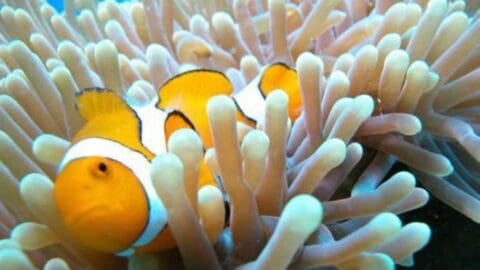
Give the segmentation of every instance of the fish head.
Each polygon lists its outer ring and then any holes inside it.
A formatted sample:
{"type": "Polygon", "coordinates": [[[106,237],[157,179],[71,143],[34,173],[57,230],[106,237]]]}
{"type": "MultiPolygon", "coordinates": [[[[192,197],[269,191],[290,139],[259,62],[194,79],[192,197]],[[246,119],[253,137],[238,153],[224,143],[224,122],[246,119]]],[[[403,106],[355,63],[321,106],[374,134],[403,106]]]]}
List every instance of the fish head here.
{"type": "Polygon", "coordinates": [[[149,205],[143,187],[135,174],[126,166],[115,160],[99,156],[90,156],[72,160],[62,168],[55,181],[54,194],[57,208],[67,230],[76,241],[85,246],[95,250],[110,253],[114,253],[129,246],[139,237],[147,223],[149,205]]]}

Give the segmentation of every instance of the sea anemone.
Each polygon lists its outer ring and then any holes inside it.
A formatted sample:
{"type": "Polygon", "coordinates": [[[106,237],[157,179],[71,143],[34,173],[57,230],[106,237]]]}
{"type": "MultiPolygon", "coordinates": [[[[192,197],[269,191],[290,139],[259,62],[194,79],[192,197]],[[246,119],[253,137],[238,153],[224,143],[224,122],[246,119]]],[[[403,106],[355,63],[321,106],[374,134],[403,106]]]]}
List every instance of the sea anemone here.
{"type": "Polygon", "coordinates": [[[429,194],[415,184],[415,175],[427,190],[476,222],[480,221],[478,173],[480,161],[478,72],[480,25],[478,17],[467,10],[464,1],[449,2],[442,0],[397,2],[388,0],[368,1],[229,1],[182,1],[102,2],[84,1],[65,1],[65,11],[61,14],[43,1],[7,1],[0,11],[0,148],[0,236],[0,264],[7,267],[57,269],[90,267],[99,269],[218,268],[267,269],[328,267],[370,269],[391,269],[395,264],[411,265],[413,254],[428,242],[431,232],[426,224],[416,222],[402,225],[397,215],[424,206],[429,194]],[[211,99],[206,109],[215,146],[204,153],[198,135],[190,130],[178,130],[168,141],[168,153],[156,157],[152,163],[151,174],[157,192],[165,204],[178,249],[162,253],[136,254],[126,259],[96,252],[78,245],[66,231],[57,212],[52,193],[57,166],[75,133],[84,124],[75,108],[75,93],[86,87],[105,87],[141,103],[150,100],[165,81],[180,72],[200,68],[219,70],[226,74],[237,91],[241,91],[262,72],[263,67],[275,62],[283,62],[296,68],[303,102],[302,114],[293,124],[288,118],[288,97],[281,91],[275,91],[266,97],[265,116],[255,130],[235,123],[235,106],[230,99],[222,96],[211,99]],[[196,191],[198,163],[203,161],[221,180],[223,190],[209,186],[196,191]],[[412,170],[388,174],[397,159],[412,170]],[[225,224],[223,198],[228,198],[230,216],[225,224]]]}

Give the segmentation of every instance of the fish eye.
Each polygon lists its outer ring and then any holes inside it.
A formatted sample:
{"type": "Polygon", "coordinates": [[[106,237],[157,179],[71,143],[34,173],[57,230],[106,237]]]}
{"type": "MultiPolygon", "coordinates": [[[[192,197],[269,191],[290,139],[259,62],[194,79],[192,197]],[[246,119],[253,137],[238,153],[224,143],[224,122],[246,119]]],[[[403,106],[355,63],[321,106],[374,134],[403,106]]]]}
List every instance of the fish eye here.
{"type": "Polygon", "coordinates": [[[104,162],[100,162],[98,165],[98,168],[101,172],[106,173],[107,171],[107,166],[104,162]]]}
{"type": "Polygon", "coordinates": [[[108,176],[110,172],[110,170],[108,164],[103,160],[97,160],[90,166],[90,170],[93,176],[97,178],[104,178],[108,176]]]}

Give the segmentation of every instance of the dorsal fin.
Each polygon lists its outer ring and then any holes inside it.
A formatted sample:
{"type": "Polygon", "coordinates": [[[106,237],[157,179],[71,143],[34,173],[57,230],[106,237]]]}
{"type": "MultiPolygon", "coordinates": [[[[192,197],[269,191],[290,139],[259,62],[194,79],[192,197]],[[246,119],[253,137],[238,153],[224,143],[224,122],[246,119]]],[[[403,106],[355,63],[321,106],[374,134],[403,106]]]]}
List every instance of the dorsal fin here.
{"type": "Polygon", "coordinates": [[[170,78],[158,91],[159,99],[157,107],[164,110],[169,111],[177,110],[181,112],[189,119],[200,135],[204,144],[209,149],[212,145],[206,110],[207,103],[210,98],[217,95],[231,95],[233,92],[233,87],[227,77],[222,73],[217,71],[200,69],[189,71],[170,78]]]}
{"type": "Polygon", "coordinates": [[[125,110],[130,110],[129,106],[124,99],[112,90],[104,88],[96,87],[86,88],[77,94],[76,95],[77,101],[76,106],[82,118],[86,121],[90,120],[100,115],[104,115],[125,110]]]}
{"type": "MultiPolygon", "coordinates": [[[[175,131],[183,128],[187,128],[195,130],[193,123],[181,112],[176,110],[169,113],[165,121],[165,135],[167,143],[169,138],[175,131]]],[[[201,161],[199,172],[199,179],[198,188],[202,187],[205,185],[217,185],[214,177],[204,162],[205,161],[201,161]]]]}
{"type": "Polygon", "coordinates": [[[177,110],[173,110],[175,111],[170,112],[165,120],[164,126],[166,142],[168,142],[169,139],[171,134],[172,134],[177,130],[184,128],[193,129],[195,130],[194,126],[188,118],[181,112],[177,110]]]}
{"type": "Polygon", "coordinates": [[[296,120],[299,116],[301,112],[303,104],[302,102],[299,82],[297,73],[294,69],[283,63],[275,63],[265,68],[261,76],[258,87],[264,97],[274,90],[279,89],[285,91],[289,98],[289,116],[292,121],[296,120]]]}
{"type": "Polygon", "coordinates": [[[81,91],[77,96],[77,108],[81,116],[86,122],[84,126],[76,133],[72,141],[77,142],[83,139],[94,137],[108,139],[121,144],[131,149],[141,153],[150,160],[155,155],[141,143],[141,123],[136,113],[121,96],[111,90],[103,88],[88,88],[81,91]]]}

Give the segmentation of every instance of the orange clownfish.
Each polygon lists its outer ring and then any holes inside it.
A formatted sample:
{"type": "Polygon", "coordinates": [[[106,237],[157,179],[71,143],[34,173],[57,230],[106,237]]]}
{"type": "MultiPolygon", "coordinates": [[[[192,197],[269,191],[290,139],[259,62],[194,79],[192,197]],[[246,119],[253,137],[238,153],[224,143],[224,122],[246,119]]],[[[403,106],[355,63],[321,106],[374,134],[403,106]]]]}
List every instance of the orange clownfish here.
{"type": "MultiPolygon", "coordinates": [[[[233,95],[233,86],[222,73],[208,70],[194,70],[180,74],[170,79],[159,89],[158,98],[145,105],[132,104],[112,91],[101,88],[85,89],[77,95],[77,109],[86,123],[72,139],[72,144],[60,162],[54,188],[54,194],[57,208],[67,230],[76,241],[87,247],[103,252],[126,256],[139,252],[167,250],[175,247],[175,242],[168,226],[168,217],[164,205],[154,189],[150,176],[150,163],[154,156],[167,151],[166,143],[173,132],[181,128],[191,128],[198,132],[206,148],[213,147],[206,112],[207,101],[214,95],[231,95],[239,109],[239,120],[252,126],[260,115],[255,110],[255,106],[263,106],[265,96],[271,91],[278,88],[285,89],[296,105],[290,108],[292,120],[299,114],[301,103],[298,82],[295,71],[282,64],[275,64],[265,69],[261,77],[251,84],[259,87],[248,87],[243,91],[233,95]]],[[[203,163],[200,170],[199,188],[207,184],[216,185],[214,178],[203,163]]]]}

